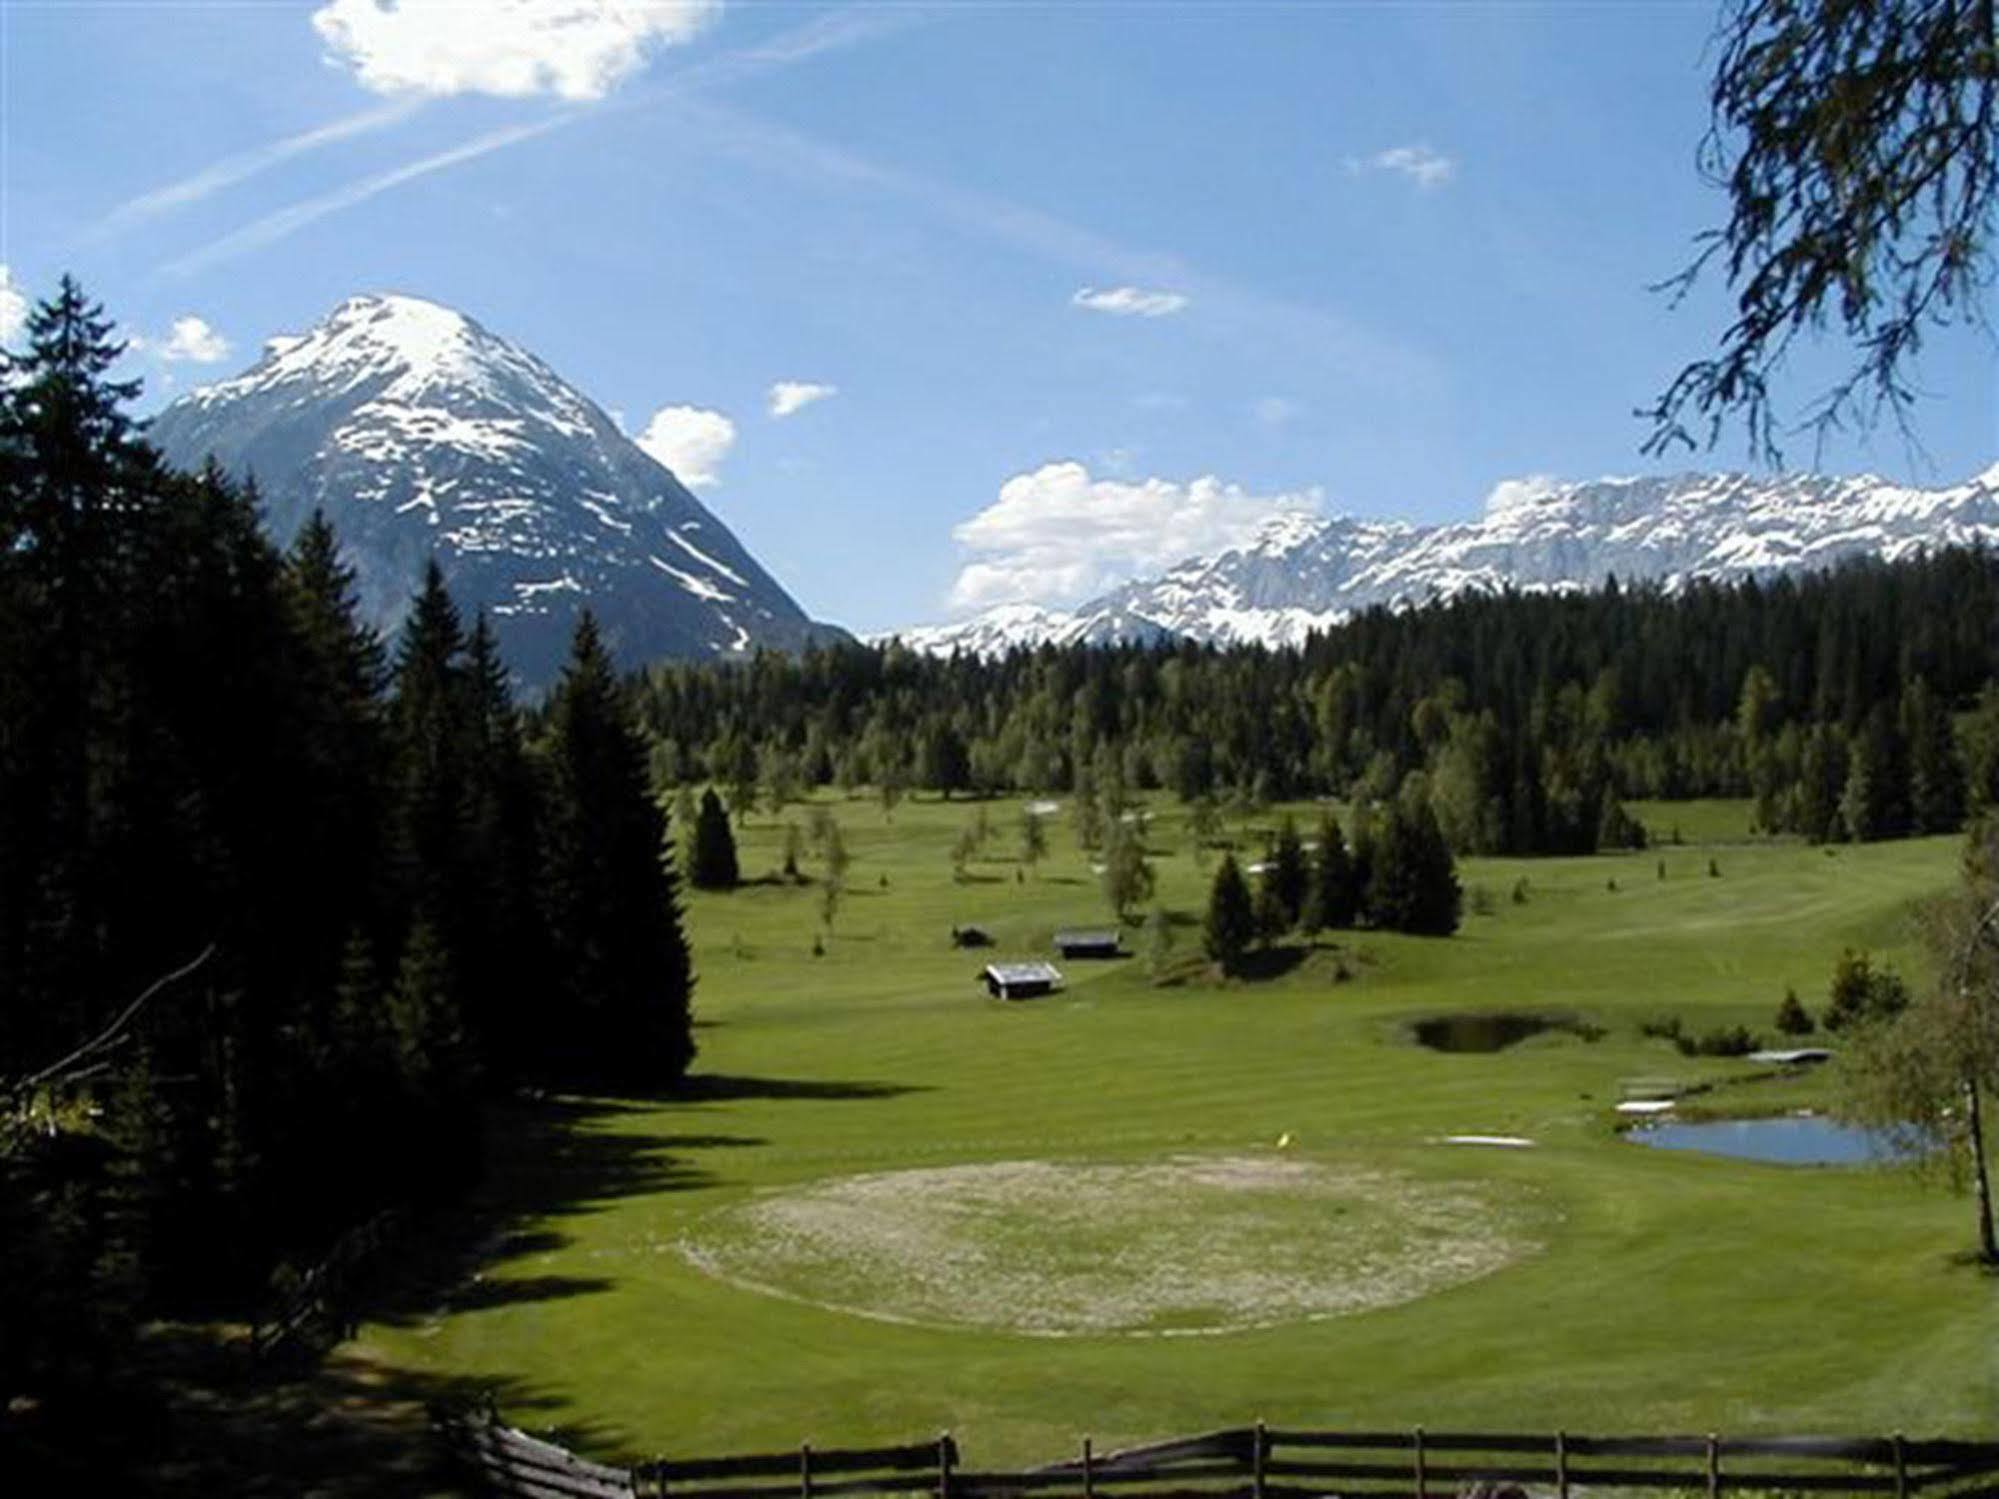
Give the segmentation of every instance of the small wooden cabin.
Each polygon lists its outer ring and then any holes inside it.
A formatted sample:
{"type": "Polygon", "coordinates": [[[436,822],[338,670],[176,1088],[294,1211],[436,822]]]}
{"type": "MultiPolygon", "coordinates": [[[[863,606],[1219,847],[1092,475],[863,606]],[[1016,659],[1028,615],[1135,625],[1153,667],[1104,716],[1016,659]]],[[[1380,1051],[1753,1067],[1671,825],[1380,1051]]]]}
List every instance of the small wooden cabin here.
{"type": "Polygon", "coordinates": [[[1120,934],[1115,930],[1068,930],[1055,932],[1053,942],[1058,952],[1066,959],[1114,958],[1123,956],[1120,934]]]}
{"type": "Polygon", "coordinates": [[[1053,964],[1037,962],[988,964],[980,973],[991,997],[1012,1000],[1043,996],[1060,989],[1063,983],[1062,973],[1053,964]]]}

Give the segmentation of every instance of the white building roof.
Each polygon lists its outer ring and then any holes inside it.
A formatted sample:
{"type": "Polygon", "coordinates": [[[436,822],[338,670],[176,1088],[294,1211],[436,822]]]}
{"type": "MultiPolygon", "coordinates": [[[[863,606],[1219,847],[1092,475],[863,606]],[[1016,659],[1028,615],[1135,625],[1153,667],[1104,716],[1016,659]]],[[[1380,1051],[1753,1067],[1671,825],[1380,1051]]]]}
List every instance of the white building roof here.
{"type": "Polygon", "coordinates": [[[1039,982],[1054,984],[1062,982],[1062,975],[1054,965],[1044,962],[990,963],[984,970],[987,977],[1000,984],[1008,986],[1039,982]]]}

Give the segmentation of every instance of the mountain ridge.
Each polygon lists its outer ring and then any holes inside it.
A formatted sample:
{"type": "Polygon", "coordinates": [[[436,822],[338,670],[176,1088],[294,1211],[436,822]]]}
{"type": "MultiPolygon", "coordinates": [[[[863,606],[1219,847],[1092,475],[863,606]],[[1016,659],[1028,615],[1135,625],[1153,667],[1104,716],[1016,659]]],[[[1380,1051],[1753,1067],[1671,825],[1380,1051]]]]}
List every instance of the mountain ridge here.
{"type": "Polygon", "coordinates": [[[1345,516],[1277,516],[1244,545],[1184,560],[1155,577],[1130,581],[1069,610],[1008,603],[955,623],[871,635],[933,654],[997,654],[1019,646],[1182,638],[1204,643],[1288,646],[1371,606],[1410,607],[1470,590],[1590,588],[1611,577],[1678,588],[1696,579],[1747,578],[1823,568],[1857,556],[1901,557],[1921,549],[1974,542],[1999,546],[1999,463],[1961,483],[1928,490],[1899,485],[1871,476],[1691,474],[1502,485],[1475,520],[1428,525],[1345,516]]]}

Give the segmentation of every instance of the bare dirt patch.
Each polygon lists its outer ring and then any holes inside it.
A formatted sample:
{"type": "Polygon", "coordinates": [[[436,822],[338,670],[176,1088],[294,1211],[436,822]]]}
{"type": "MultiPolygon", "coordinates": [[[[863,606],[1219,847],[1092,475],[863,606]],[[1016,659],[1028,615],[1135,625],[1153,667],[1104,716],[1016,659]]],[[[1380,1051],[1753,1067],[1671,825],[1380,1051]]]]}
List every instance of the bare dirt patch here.
{"type": "Polygon", "coordinates": [[[1038,1336],[1214,1333],[1343,1315],[1404,1302],[1491,1273],[1536,1247],[1519,1197],[1474,1182],[1425,1180],[1386,1169],[1264,1157],[1183,1157],[1142,1164],[1011,1162],[852,1176],[760,1196],[707,1218],[679,1247],[702,1270],[747,1288],[885,1320],[1001,1330],[1038,1336]]]}

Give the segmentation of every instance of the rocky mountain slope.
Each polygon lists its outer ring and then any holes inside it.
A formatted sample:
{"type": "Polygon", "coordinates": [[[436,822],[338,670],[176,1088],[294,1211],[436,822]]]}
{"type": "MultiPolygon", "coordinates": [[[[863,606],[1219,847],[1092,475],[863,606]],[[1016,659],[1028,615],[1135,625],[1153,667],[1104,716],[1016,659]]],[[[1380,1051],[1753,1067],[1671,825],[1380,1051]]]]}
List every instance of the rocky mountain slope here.
{"type": "Polygon", "coordinates": [[[193,468],[212,453],[231,473],[255,475],[275,535],[286,544],[316,506],[331,517],[357,573],[364,611],[384,629],[397,625],[429,557],[437,557],[462,608],[489,611],[510,665],[525,686],[544,686],[558,672],[577,610],[587,601],[621,664],[633,666],[661,657],[711,657],[763,645],[790,649],[834,630],[814,624],[713,514],[667,470],[626,437],[610,417],[531,354],[449,308],[405,295],[352,297],[304,336],[270,340],[263,359],[239,377],[194,392],[159,413],[148,433],[173,464],[193,468]]]}
{"type": "Polygon", "coordinates": [[[1290,516],[1273,521],[1249,545],[1182,562],[1157,578],[1129,583],[1070,611],[1008,604],[961,622],[894,632],[910,647],[945,655],[956,649],[989,654],[1019,645],[1168,637],[1286,646],[1367,606],[1408,606],[1470,590],[1592,588],[1610,577],[1676,587],[1696,578],[1726,579],[1822,568],[1859,555],[1893,559],[1926,547],[1999,542],[1999,464],[1964,483],[1936,489],[1905,488],[1873,478],[1699,474],[1511,487],[1475,521],[1435,526],[1290,516]]]}

